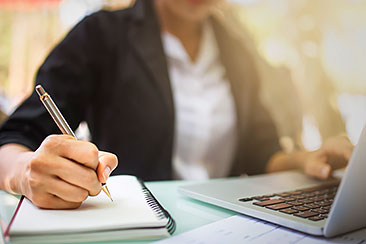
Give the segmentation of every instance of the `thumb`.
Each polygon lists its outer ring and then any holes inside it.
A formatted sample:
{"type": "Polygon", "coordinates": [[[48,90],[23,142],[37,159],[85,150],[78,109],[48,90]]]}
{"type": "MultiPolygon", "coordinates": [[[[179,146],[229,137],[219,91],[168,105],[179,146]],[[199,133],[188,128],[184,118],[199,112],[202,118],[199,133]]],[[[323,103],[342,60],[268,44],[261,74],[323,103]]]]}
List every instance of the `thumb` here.
{"type": "Polygon", "coordinates": [[[117,167],[118,163],[118,159],[116,155],[111,153],[100,151],[99,154],[99,162],[98,166],[97,171],[98,178],[101,183],[105,183],[107,180],[112,171],[117,167]]]}
{"type": "Polygon", "coordinates": [[[305,166],[305,173],[311,176],[321,179],[327,179],[330,175],[332,169],[330,165],[326,163],[327,159],[327,157],[325,156],[320,156],[320,155],[317,157],[315,157],[308,161],[305,166]]]}

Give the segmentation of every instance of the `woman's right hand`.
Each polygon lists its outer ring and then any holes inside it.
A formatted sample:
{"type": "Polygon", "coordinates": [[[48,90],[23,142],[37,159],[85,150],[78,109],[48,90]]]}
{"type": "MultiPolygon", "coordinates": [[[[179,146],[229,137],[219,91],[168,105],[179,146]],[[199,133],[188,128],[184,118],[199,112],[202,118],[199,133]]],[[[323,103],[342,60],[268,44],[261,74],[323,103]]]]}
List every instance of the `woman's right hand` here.
{"type": "Polygon", "coordinates": [[[18,157],[13,157],[16,161],[10,163],[14,163],[12,172],[8,177],[8,184],[5,184],[5,190],[13,193],[25,195],[29,199],[37,206],[41,208],[56,209],[66,209],[77,208],[89,196],[96,196],[101,190],[101,180],[105,181],[108,175],[101,175],[107,171],[103,169],[109,168],[111,172],[118,165],[117,158],[114,154],[99,152],[98,148],[92,143],[84,141],[79,141],[72,137],[67,135],[51,135],[46,138],[35,152],[30,151],[29,149],[21,145],[11,144],[2,146],[0,155],[17,153],[18,157]]]}

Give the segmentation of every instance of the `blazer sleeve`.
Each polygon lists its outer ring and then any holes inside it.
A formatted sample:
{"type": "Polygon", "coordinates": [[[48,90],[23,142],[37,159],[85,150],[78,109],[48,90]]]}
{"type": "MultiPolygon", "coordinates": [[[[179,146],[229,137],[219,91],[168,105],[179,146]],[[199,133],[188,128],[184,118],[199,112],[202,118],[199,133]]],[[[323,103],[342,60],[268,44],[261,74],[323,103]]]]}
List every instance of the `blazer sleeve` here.
{"type": "MultiPolygon", "coordinates": [[[[98,63],[96,61],[102,50],[96,44],[101,41],[98,34],[98,13],[85,18],[71,30],[63,40],[54,48],[38,71],[35,84],[41,84],[51,96],[70,125],[73,130],[77,128],[80,122],[85,119],[89,104],[91,100],[98,75],[96,72],[98,63]]],[[[37,94],[33,91],[31,95],[13,112],[0,128],[0,145],[11,143],[15,143],[24,145],[33,150],[39,147],[44,138],[51,134],[60,134],[60,131],[42,104],[37,94]]]]}

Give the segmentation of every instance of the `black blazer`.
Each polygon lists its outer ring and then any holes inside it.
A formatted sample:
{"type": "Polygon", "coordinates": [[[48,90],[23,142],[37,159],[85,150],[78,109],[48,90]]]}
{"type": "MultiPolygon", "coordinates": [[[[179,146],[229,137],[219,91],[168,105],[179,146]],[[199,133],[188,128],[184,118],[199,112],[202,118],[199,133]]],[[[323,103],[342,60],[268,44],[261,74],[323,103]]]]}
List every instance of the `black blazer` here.
{"type": "MultiPolygon", "coordinates": [[[[87,121],[91,134],[91,141],[97,145],[99,149],[115,153],[119,159],[119,165],[113,174],[134,174],[145,180],[164,180],[172,178],[172,156],[174,135],[175,113],[166,60],[162,45],[158,21],[151,0],[138,0],[132,8],[113,12],[101,11],[87,17],[74,27],[68,35],[54,48],[38,71],[36,83],[43,85],[52,96],[72,128],[76,129],[81,121],[87,121]]],[[[228,79],[231,83],[237,113],[238,137],[236,156],[232,166],[231,175],[262,173],[270,156],[280,150],[276,131],[272,121],[259,100],[259,80],[250,56],[240,41],[235,38],[216,20],[212,19],[222,61],[226,69],[228,79]]],[[[8,143],[19,143],[35,150],[47,135],[61,133],[39,100],[37,95],[34,91],[29,98],[15,111],[3,125],[0,132],[0,145],[8,143]]]]}

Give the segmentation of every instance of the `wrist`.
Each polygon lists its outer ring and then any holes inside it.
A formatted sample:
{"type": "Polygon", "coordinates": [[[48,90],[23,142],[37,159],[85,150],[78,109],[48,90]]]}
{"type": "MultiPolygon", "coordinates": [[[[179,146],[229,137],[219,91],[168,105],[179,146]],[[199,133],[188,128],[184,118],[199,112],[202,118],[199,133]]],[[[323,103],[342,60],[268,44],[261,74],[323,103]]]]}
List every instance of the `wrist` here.
{"type": "Polygon", "coordinates": [[[308,161],[309,161],[312,156],[319,152],[317,151],[297,151],[299,152],[295,152],[293,156],[293,160],[294,166],[296,169],[305,170],[306,165],[308,161]]]}
{"type": "Polygon", "coordinates": [[[19,153],[19,155],[18,159],[15,163],[15,166],[10,174],[10,176],[8,180],[8,191],[13,194],[25,195],[26,194],[27,184],[28,179],[27,174],[28,165],[32,157],[33,153],[34,152],[28,151],[27,152],[23,152],[19,153]]]}
{"type": "Polygon", "coordinates": [[[15,144],[7,144],[0,147],[0,189],[1,189],[13,194],[23,194],[25,187],[23,187],[25,181],[25,172],[26,166],[32,157],[33,153],[30,149],[21,145],[15,144]]]}
{"type": "Polygon", "coordinates": [[[272,156],[267,165],[266,170],[268,172],[273,172],[287,170],[303,169],[303,159],[305,155],[306,157],[306,152],[302,151],[299,151],[288,153],[281,151],[272,156]]]}

